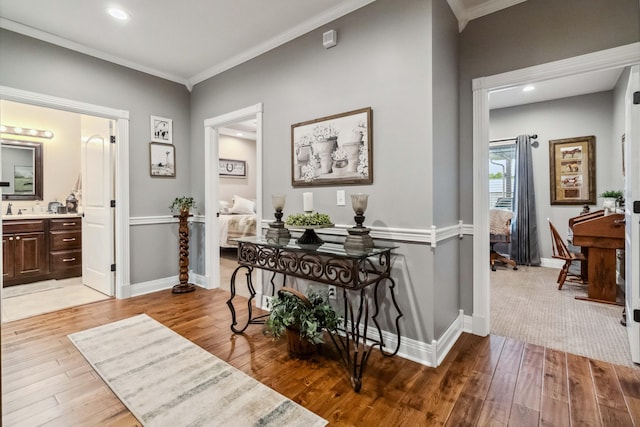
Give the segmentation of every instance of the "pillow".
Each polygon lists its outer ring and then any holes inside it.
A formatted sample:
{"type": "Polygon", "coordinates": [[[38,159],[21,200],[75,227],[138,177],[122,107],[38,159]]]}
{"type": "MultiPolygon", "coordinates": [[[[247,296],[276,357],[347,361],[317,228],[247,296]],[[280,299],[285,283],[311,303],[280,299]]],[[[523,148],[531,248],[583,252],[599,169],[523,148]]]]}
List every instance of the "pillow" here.
{"type": "Polygon", "coordinates": [[[234,194],[233,199],[233,205],[230,210],[230,213],[237,214],[255,214],[255,202],[241,197],[234,194]]]}
{"type": "Polygon", "coordinates": [[[224,200],[220,200],[219,203],[219,212],[222,214],[228,214],[230,210],[230,204],[229,202],[224,200]]]}

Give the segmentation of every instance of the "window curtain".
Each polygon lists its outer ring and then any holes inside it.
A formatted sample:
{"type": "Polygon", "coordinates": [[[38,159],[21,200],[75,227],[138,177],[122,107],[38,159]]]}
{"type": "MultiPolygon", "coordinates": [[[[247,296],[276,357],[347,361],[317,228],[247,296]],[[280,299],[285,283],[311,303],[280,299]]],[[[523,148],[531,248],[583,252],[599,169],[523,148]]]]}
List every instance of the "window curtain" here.
{"type": "Polygon", "coordinates": [[[534,183],[533,174],[531,138],[527,135],[519,135],[516,140],[516,170],[514,186],[514,216],[512,221],[511,238],[511,259],[515,260],[518,264],[525,265],[540,266],[540,261],[534,183]]]}

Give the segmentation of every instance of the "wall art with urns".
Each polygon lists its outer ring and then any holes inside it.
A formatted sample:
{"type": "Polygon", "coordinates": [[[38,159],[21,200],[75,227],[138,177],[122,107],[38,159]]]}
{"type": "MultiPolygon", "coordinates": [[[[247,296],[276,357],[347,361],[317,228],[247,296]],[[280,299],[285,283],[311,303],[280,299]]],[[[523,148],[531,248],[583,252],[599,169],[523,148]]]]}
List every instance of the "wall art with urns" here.
{"type": "Polygon", "coordinates": [[[292,167],[291,178],[293,187],[357,184],[371,184],[373,180],[372,147],[372,111],[370,107],[312,120],[292,125],[291,129],[292,147],[292,167]]]}

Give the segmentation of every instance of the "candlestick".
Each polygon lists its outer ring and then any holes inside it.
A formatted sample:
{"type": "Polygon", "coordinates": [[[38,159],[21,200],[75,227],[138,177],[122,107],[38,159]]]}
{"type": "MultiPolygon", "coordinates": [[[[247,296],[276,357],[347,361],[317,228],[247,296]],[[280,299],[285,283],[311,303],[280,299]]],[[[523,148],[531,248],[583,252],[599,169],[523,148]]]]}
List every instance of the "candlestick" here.
{"type": "Polygon", "coordinates": [[[303,193],[303,210],[306,212],[312,212],[313,210],[313,193],[311,192],[307,192],[303,193]]]}

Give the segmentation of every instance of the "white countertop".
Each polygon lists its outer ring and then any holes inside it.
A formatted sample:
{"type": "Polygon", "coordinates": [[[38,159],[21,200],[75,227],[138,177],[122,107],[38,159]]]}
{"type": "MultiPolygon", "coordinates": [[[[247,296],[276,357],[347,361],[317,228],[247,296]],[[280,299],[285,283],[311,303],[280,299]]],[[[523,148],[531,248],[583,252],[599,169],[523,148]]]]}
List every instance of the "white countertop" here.
{"type": "Polygon", "coordinates": [[[9,215],[3,214],[2,216],[2,220],[9,220],[44,219],[53,218],[51,219],[60,218],[70,218],[79,217],[82,215],[78,213],[57,214],[37,213],[24,213],[20,215],[16,214],[9,215]]]}

